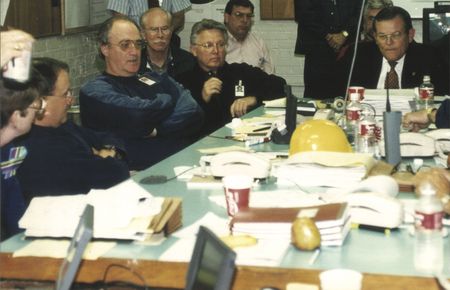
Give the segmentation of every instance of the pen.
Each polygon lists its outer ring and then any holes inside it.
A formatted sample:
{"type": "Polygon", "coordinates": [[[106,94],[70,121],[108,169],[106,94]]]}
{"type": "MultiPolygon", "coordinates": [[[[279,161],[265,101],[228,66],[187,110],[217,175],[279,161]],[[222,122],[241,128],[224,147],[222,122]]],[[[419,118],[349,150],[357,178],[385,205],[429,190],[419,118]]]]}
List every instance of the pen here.
{"type": "Polygon", "coordinates": [[[393,228],[393,229],[381,227],[375,226],[356,224],[355,223],[356,228],[361,229],[373,231],[383,233],[387,236],[389,236],[391,232],[397,230],[397,228],[393,228]]]}
{"type": "Polygon", "coordinates": [[[248,133],[245,135],[250,136],[264,136],[268,134],[265,132],[257,132],[255,133],[248,133]]]}
{"type": "Polygon", "coordinates": [[[262,138],[253,138],[245,141],[245,146],[247,147],[263,143],[271,141],[269,137],[264,137],[262,138]]]}
{"type": "Polygon", "coordinates": [[[271,128],[271,126],[265,126],[267,127],[262,127],[254,130],[251,132],[258,132],[267,130],[271,128]]]}

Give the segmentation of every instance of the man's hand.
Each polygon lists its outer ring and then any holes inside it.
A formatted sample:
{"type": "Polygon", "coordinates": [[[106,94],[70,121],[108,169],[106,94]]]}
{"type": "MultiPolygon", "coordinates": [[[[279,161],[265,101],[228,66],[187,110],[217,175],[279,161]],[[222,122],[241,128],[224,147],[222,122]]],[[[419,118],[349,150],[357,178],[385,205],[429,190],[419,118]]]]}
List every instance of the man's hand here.
{"type": "Polygon", "coordinates": [[[327,36],[325,37],[327,41],[329,46],[335,50],[336,52],[340,50],[340,49],[344,44],[346,40],[346,37],[341,33],[335,33],[331,34],[327,34],[327,36]]]}
{"type": "Polygon", "coordinates": [[[235,100],[231,106],[230,108],[231,116],[234,117],[240,117],[247,113],[249,108],[250,108],[258,103],[257,102],[256,97],[243,97],[245,98],[240,98],[235,100]]]}
{"type": "Polygon", "coordinates": [[[403,116],[402,125],[405,129],[416,132],[429,126],[430,122],[428,118],[427,111],[425,110],[420,110],[422,111],[412,112],[408,113],[403,116]]]}
{"type": "Polygon", "coordinates": [[[114,148],[108,149],[103,148],[98,150],[96,148],[92,148],[93,154],[98,156],[104,158],[110,157],[115,158],[117,154],[116,150],[114,148]]]}
{"type": "Polygon", "coordinates": [[[212,95],[220,93],[222,88],[222,81],[216,77],[212,77],[205,82],[202,91],[202,97],[205,102],[208,103],[210,102],[212,95]]]}

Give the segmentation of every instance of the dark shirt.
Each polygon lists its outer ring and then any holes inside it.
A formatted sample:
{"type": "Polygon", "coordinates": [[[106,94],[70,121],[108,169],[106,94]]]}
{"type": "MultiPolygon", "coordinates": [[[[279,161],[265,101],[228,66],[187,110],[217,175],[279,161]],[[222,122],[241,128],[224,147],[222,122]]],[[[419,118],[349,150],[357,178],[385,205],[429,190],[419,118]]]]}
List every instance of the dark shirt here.
{"type": "MultiPolygon", "coordinates": [[[[176,76],[192,69],[196,61],[195,57],[187,51],[180,48],[176,48],[172,47],[170,51],[168,60],[166,61],[165,68],[166,71],[171,77],[176,78],[176,76]]],[[[148,60],[147,52],[144,50],[142,52],[140,72],[143,73],[147,70],[154,70],[151,68],[147,68],[148,60]]]]}
{"type": "Polygon", "coordinates": [[[360,0],[294,0],[295,19],[298,24],[297,39],[295,53],[306,54],[317,49],[317,46],[324,46],[328,47],[325,36],[330,33],[338,33],[344,30],[349,33],[348,39],[353,40],[355,36],[361,2],[360,0]]]}
{"type": "Polygon", "coordinates": [[[79,194],[86,193],[92,189],[104,189],[112,186],[128,178],[129,172],[124,145],[122,141],[108,134],[93,131],[76,125],[69,121],[56,128],[52,127],[33,126],[29,134],[19,139],[19,143],[26,146],[29,153],[18,172],[18,177],[28,202],[35,196],[79,194]],[[114,146],[121,156],[117,158],[110,157],[104,158],[93,154],[92,148],[99,150],[107,146],[114,146]]]}
{"type": "Polygon", "coordinates": [[[1,194],[1,233],[0,240],[3,240],[19,232],[18,221],[26,210],[24,199],[20,185],[16,175],[17,169],[20,166],[27,154],[25,147],[17,146],[11,142],[1,148],[1,194]]]}
{"type": "Polygon", "coordinates": [[[236,100],[236,87],[240,81],[244,89],[244,96],[255,96],[257,99],[257,106],[261,104],[263,100],[276,99],[274,98],[284,97],[284,86],[286,82],[283,78],[273,75],[268,74],[256,67],[251,66],[245,63],[235,63],[231,64],[225,63],[216,74],[204,71],[197,63],[192,70],[181,75],[176,79],[186,88],[190,90],[194,98],[200,105],[203,109],[205,113],[205,123],[199,135],[200,137],[210,133],[223,126],[231,120],[230,106],[236,100]],[[205,81],[213,76],[218,78],[223,81],[221,93],[213,96],[210,102],[206,103],[203,99],[201,94],[205,81]]]}
{"type": "Polygon", "coordinates": [[[437,128],[450,128],[450,99],[446,99],[441,105],[437,111],[436,113],[436,117],[435,124],[437,128]]]}
{"type": "Polygon", "coordinates": [[[89,82],[82,87],[80,93],[80,115],[83,126],[96,130],[110,132],[115,134],[123,139],[127,150],[130,169],[135,170],[140,170],[150,166],[189,144],[192,135],[197,132],[203,121],[203,112],[198,104],[193,99],[190,92],[184,88],[165,73],[161,74],[154,72],[147,72],[139,76],[123,77],[113,76],[106,73],[89,82]],[[157,131],[156,137],[150,137],[151,133],[157,131]]]}

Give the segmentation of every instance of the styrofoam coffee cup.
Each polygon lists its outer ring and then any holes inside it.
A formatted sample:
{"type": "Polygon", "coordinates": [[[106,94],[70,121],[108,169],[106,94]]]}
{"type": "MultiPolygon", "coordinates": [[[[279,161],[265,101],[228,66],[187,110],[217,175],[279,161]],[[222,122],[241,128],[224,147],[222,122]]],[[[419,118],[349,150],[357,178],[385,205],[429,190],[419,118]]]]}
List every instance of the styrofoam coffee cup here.
{"type": "Polygon", "coordinates": [[[253,183],[253,179],[251,176],[243,175],[228,175],[222,179],[226,201],[227,208],[227,212],[230,217],[234,216],[240,209],[244,208],[248,208],[250,191],[251,187],[253,183]]]}
{"type": "Polygon", "coordinates": [[[333,270],[322,271],[319,275],[321,290],[361,290],[362,284],[362,279],[363,277],[361,273],[357,271],[349,269],[331,269],[333,270]]]}
{"type": "Polygon", "coordinates": [[[23,48],[21,56],[13,58],[7,63],[6,68],[2,73],[3,77],[7,79],[11,79],[18,82],[25,82],[29,79],[31,63],[31,54],[32,44],[31,42],[23,48]]]}

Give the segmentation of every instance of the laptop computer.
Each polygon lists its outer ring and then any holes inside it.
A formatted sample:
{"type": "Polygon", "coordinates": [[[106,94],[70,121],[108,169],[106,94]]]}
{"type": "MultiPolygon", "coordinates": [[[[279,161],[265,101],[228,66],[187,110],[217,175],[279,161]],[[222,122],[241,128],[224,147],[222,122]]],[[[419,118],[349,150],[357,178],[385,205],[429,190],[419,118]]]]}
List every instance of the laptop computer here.
{"type": "Polygon", "coordinates": [[[64,260],[61,266],[56,284],[56,290],[69,290],[72,283],[76,274],[84,252],[87,246],[93,235],[93,228],[94,208],[90,205],[86,205],[76,230],[69,247],[67,255],[64,260]]]}
{"type": "Polygon", "coordinates": [[[236,253],[224,243],[211,231],[207,227],[200,226],[190,263],[186,279],[186,286],[185,290],[230,290],[234,277],[236,253]]]}

